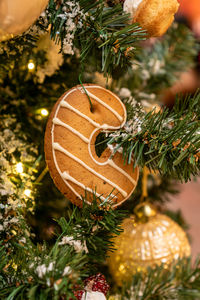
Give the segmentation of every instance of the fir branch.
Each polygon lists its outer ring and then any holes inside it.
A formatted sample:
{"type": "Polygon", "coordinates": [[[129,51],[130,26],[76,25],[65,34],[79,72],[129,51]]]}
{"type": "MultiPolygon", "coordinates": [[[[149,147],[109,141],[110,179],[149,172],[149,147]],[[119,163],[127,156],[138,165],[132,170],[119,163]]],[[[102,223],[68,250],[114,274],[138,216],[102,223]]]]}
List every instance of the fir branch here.
{"type": "Polygon", "coordinates": [[[184,72],[193,67],[195,59],[198,53],[199,47],[191,31],[184,25],[175,23],[168,31],[164,38],[156,41],[154,45],[145,47],[142,50],[136,57],[136,63],[140,66],[137,74],[140,79],[141,84],[147,93],[155,93],[160,92],[160,90],[171,86],[179,77],[181,72],[184,72]]]}
{"type": "Polygon", "coordinates": [[[96,272],[98,264],[105,261],[106,254],[108,249],[112,250],[114,244],[109,239],[121,232],[120,223],[125,216],[125,212],[110,209],[109,196],[106,202],[102,202],[101,199],[93,194],[94,199],[91,205],[86,204],[87,198],[83,200],[83,208],[81,209],[74,207],[72,211],[68,211],[69,218],[61,218],[58,222],[61,228],[61,232],[52,246],[48,245],[44,242],[36,244],[30,236],[30,229],[22,218],[19,226],[23,234],[23,240],[9,240],[7,247],[11,247],[15,249],[6,256],[4,249],[0,249],[0,255],[2,258],[0,273],[0,295],[1,299],[32,299],[60,299],[63,297],[69,299],[74,299],[73,292],[78,285],[80,287],[85,277],[96,272]],[[101,203],[106,210],[98,210],[101,203]],[[8,259],[8,265],[4,267],[8,259]]]}
{"type": "Polygon", "coordinates": [[[174,23],[164,36],[161,38],[148,41],[143,44],[140,51],[137,52],[131,65],[128,69],[128,73],[124,69],[119,70],[113,74],[114,78],[119,80],[118,87],[126,87],[131,91],[134,98],[140,102],[144,100],[150,101],[151,96],[155,96],[153,100],[155,104],[157,94],[160,96],[161,91],[172,86],[180,78],[180,74],[194,67],[199,50],[199,46],[193,34],[187,27],[182,24],[174,23]]]}
{"type": "Polygon", "coordinates": [[[8,71],[12,72],[14,68],[19,68],[20,64],[22,60],[22,55],[28,62],[28,60],[31,56],[33,52],[33,49],[37,47],[37,42],[40,34],[45,32],[45,28],[39,30],[40,26],[38,22],[38,24],[36,27],[39,31],[32,30],[30,27],[29,31],[28,31],[21,35],[15,37],[6,41],[0,43],[0,77],[4,77],[8,72],[8,71]]]}
{"type": "Polygon", "coordinates": [[[59,244],[61,240],[59,237],[52,248],[48,246],[44,243],[36,246],[30,239],[28,235],[24,231],[24,238],[27,240],[23,243],[15,243],[15,251],[14,255],[10,255],[10,261],[7,270],[1,269],[0,273],[5,279],[0,288],[0,297],[4,299],[7,297],[12,300],[14,295],[16,299],[57,299],[61,296],[69,295],[73,299],[73,291],[75,287],[75,284],[81,284],[81,278],[86,276],[88,273],[87,263],[88,259],[81,249],[78,254],[72,245],[64,244],[65,243],[59,244]]]}
{"type": "Polygon", "coordinates": [[[113,250],[113,245],[112,238],[116,235],[120,234],[121,230],[120,225],[123,219],[126,215],[126,211],[114,210],[108,207],[110,206],[109,200],[111,200],[109,195],[106,202],[102,202],[101,198],[96,196],[94,192],[93,196],[93,200],[91,205],[86,204],[87,194],[85,199],[83,199],[83,206],[81,209],[75,208],[73,210],[70,214],[70,220],[73,224],[73,227],[70,227],[68,222],[64,221],[64,219],[60,219],[59,223],[62,227],[62,230],[73,236],[75,240],[86,241],[88,252],[89,259],[91,264],[96,263],[102,263],[105,259],[106,254],[108,250],[113,250]],[[103,204],[104,209],[99,209],[99,205],[103,204]]]}
{"type": "Polygon", "coordinates": [[[116,144],[115,148],[115,152],[122,147],[124,160],[129,163],[131,162],[132,154],[135,159],[135,165],[139,164],[142,168],[145,164],[149,169],[157,170],[163,175],[169,175],[177,178],[183,181],[188,181],[194,175],[198,174],[200,167],[199,154],[200,142],[199,138],[200,128],[200,123],[199,119],[200,115],[200,93],[198,92],[193,96],[188,96],[183,100],[181,96],[177,99],[176,104],[172,111],[170,111],[166,108],[156,114],[153,110],[146,114],[141,111],[139,115],[132,116],[134,119],[118,132],[110,134],[110,138],[107,144],[116,144]]]}
{"type": "MultiPolygon", "coordinates": [[[[3,241],[1,241],[0,244],[0,270],[2,270],[7,267],[6,266],[8,262],[8,258],[5,247],[3,244],[3,241]]],[[[0,288],[5,285],[7,281],[6,278],[6,274],[1,272],[0,273],[0,288]]]]}
{"type": "Polygon", "coordinates": [[[111,74],[112,72],[117,66],[124,67],[130,60],[137,47],[137,42],[145,39],[146,32],[140,28],[137,24],[128,25],[129,15],[124,13],[121,5],[117,5],[114,7],[105,7],[105,4],[103,0],[95,1],[96,2],[82,0],[73,2],[69,5],[65,0],[61,5],[57,5],[53,0],[51,0],[49,6],[47,14],[49,22],[51,25],[51,38],[57,41],[60,40],[62,44],[63,53],[73,54],[73,46],[77,47],[81,52],[80,54],[82,62],[86,62],[91,54],[101,52],[101,67],[103,72],[111,74]],[[76,13],[71,11],[71,7],[76,7],[77,11],[76,13]],[[72,22],[76,22],[76,26],[72,26],[72,22]]]}
{"type": "Polygon", "coordinates": [[[123,289],[121,298],[118,299],[129,300],[151,300],[155,299],[162,300],[168,300],[177,299],[181,300],[192,299],[199,299],[200,295],[200,267],[198,259],[193,267],[190,257],[187,259],[182,259],[174,263],[170,268],[166,270],[163,265],[158,266],[154,269],[148,269],[147,274],[143,275],[144,274],[139,273],[134,276],[130,286],[125,285],[123,289]]]}

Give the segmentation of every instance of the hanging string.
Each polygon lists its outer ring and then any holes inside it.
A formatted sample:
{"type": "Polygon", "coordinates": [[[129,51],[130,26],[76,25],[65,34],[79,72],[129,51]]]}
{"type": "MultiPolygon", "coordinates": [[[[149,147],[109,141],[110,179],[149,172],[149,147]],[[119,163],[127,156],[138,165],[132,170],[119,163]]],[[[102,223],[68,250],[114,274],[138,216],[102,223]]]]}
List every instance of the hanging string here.
{"type": "Polygon", "coordinates": [[[148,181],[149,170],[145,165],[143,169],[142,185],[142,193],[140,201],[141,202],[148,197],[148,191],[147,187],[148,181]]]}
{"type": "Polygon", "coordinates": [[[40,183],[44,177],[47,173],[48,171],[48,167],[46,166],[42,172],[36,180],[35,183],[36,184],[40,183]]]}
{"type": "Polygon", "coordinates": [[[88,98],[90,106],[90,111],[93,112],[93,105],[89,96],[86,89],[85,88],[82,83],[81,78],[81,73],[79,76],[79,80],[80,84],[82,87],[84,91],[88,98]]]}

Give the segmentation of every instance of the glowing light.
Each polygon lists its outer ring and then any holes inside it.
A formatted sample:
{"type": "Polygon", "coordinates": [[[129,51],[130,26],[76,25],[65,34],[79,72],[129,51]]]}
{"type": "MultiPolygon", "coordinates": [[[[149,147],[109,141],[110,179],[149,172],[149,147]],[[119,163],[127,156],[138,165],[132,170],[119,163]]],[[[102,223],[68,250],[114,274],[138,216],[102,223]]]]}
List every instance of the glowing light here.
{"type": "Polygon", "coordinates": [[[12,268],[16,271],[18,267],[17,264],[13,263],[12,264],[12,268]]]}
{"type": "Polygon", "coordinates": [[[17,235],[17,232],[15,230],[11,230],[11,232],[14,234],[12,235],[17,235]]]}
{"type": "Polygon", "coordinates": [[[23,172],[23,166],[21,162],[16,164],[16,169],[17,173],[22,174],[23,172]]]}
{"type": "Polygon", "coordinates": [[[24,194],[28,197],[32,196],[31,195],[31,190],[30,189],[26,189],[24,192],[24,194]]]}
{"type": "Polygon", "coordinates": [[[47,117],[49,113],[47,109],[43,108],[42,110],[41,108],[41,113],[40,111],[41,115],[45,117],[46,115],[47,117]]]}
{"type": "Polygon", "coordinates": [[[31,59],[28,63],[28,67],[29,71],[30,71],[34,70],[35,66],[35,65],[31,59]]]}

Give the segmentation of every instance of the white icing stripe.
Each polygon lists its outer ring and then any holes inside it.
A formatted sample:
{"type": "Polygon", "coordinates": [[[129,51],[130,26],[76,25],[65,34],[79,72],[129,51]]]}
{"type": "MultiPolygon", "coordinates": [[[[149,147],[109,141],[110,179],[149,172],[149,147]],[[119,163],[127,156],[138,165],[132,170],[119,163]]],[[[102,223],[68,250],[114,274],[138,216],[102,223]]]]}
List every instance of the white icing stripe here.
{"type": "MultiPolygon", "coordinates": [[[[64,181],[66,185],[67,185],[70,190],[71,188],[71,190],[76,196],[82,200],[82,198],[80,194],[78,194],[78,193],[67,181],[63,179],[63,175],[59,167],[55,158],[55,151],[53,151],[53,155],[55,164],[58,171],[61,177],[64,181]]],[[[92,204],[90,202],[86,201],[84,201],[88,204],[92,204]]]]}
{"type": "Polygon", "coordinates": [[[108,183],[115,188],[125,197],[127,196],[127,192],[126,192],[117,185],[102,175],[98,173],[94,170],[91,168],[81,160],[69,152],[57,143],[53,143],[53,148],[56,150],[60,151],[74,160],[80,164],[85,168],[95,175],[108,183]]]}
{"type": "Polygon", "coordinates": [[[63,99],[60,103],[60,106],[64,107],[69,109],[78,115],[85,119],[90,123],[97,128],[108,129],[112,130],[113,129],[117,129],[121,127],[119,126],[111,126],[107,124],[103,124],[101,125],[98,123],[94,121],[86,115],[82,113],[78,110],[72,106],[67,102],[66,103],[63,99]]]}
{"type": "MultiPolygon", "coordinates": [[[[65,179],[64,181],[66,184],[76,196],[82,200],[82,199],[81,195],[76,192],[76,190],[74,190],[74,189],[65,179]]],[[[88,201],[84,201],[88,204],[92,204],[88,201]]]]}
{"type": "MultiPolygon", "coordinates": [[[[89,143],[89,139],[88,139],[79,132],[67,124],[63,122],[59,119],[58,118],[54,118],[53,121],[54,124],[62,126],[66,128],[82,139],[84,142],[89,143]]],[[[113,162],[113,160],[108,160],[108,162],[107,163],[114,168],[127,177],[133,184],[134,185],[136,185],[136,183],[134,179],[127,173],[113,162]]]]}
{"type": "MultiPolygon", "coordinates": [[[[66,184],[76,196],[82,200],[81,195],[69,184],[67,180],[64,180],[64,181],[66,184]]],[[[62,174],[61,177],[63,178],[62,174]]]]}
{"type": "Polygon", "coordinates": [[[90,92],[89,92],[87,88],[85,88],[89,96],[96,100],[98,102],[112,112],[120,121],[121,122],[123,121],[123,117],[119,115],[120,114],[116,111],[106,103],[101,100],[101,99],[94,95],[90,92]]]}
{"type": "MultiPolygon", "coordinates": [[[[126,110],[124,105],[123,105],[118,97],[110,91],[102,87],[94,85],[90,85],[92,86],[87,86],[87,90],[91,88],[94,88],[101,89],[108,92],[109,93],[116,98],[121,105],[123,109],[124,115],[123,122],[118,126],[110,126],[106,124],[101,125],[98,123],[89,118],[87,115],[85,115],[75,108],[63,100],[69,98],[67,97],[78,89],[80,90],[83,88],[79,87],[79,88],[76,87],[67,92],[63,98],[63,99],[59,104],[57,108],[55,114],[55,116],[56,118],[61,105],[62,106],[65,107],[69,109],[85,119],[95,127],[97,128],[108,129],[112,130],[113,129],[115,130],[121,127],[125,124],[126,120],[126,110]]],[[[81,199],[83,199],[81,197],[67,181],[63,179],[61,170],[60,169],[57,162],[55,153],[54,149],[52,149],[54,162],[58,172],[65,183],[72,191],[75,195],[81,199]]],[[[51,131],[52,137],[52,145],[54,141],[54,132],[55,126],[53,123],[51,131]]],[[[117,204],[113,206],[118,206],[118,204],[117,204]]],[[[113,197],[117,197],[115,196],[113,195],[113,197]]],[[[123,201],[121,203],[125,201],[123,199],[123,201]]]]}
{"type": "Polygon", "coordinates": [[[133,184],[134,185],[136,185],[136,181],[127,173],[121,168],[113,162],[114,161],[109,159],[108,162],[108,164],[114,168],[128,178],[133,184]]]}
{"type": "Polygon", "coordinates": [[[78,110],[72,106],[68,103],[63,100],[60,102],[60,106],[67,108],[71,110],[80,116],[87,120],[94,126],[98,128],[99,128],[102,126],[98,123],[97,123],[90,118],[84,114],[82,113],[78,110]]]}
{"type": "MultiPolygon", "coordinates": [[[[54,124],[62,126],[66,128],[82,139],[84,142],[89,143],[89,139],[88,139],[79,132],[67,124],[63,122],[59,119],[58,118],[54,118],[53,121],[54,124]]],[[[136,183],[134,179],[127,173],[113,162],[113,160],[108,160],[108,164],[117,170],[128,178],[133,184],[134,185],[136,185],[136,183]]]]}
{"type": "Polygon", "coordinates": [[[88,139],[83,135],[75,129],[70,126],[67,124],[63,122],[59,119],[58,118],[54,118],[53,121],[54,124],[62,126],[66,128],[76,135],[80,137],[84,142],[89,143],[89,139],[88,139]]]}
{"type": "MultiPolygon", "coordinates": [[[[107,199],[100,194],[93,190],[88,187],[87,187],[83,184],[78,181],[73,177],[70,175],[69,175],[66,171],[62,173],[62,177],[65,179],[70,181],[74,183],[83,189],[88,191],[92,193],[95,193],[96,196],[101,198],[101,199],[105,201],[107,199]]],[[[118,198],[112,194],[109,195],[113,198],[118,198]]],[[[80,199],[80,194],[79,197],[80,199]]]]}

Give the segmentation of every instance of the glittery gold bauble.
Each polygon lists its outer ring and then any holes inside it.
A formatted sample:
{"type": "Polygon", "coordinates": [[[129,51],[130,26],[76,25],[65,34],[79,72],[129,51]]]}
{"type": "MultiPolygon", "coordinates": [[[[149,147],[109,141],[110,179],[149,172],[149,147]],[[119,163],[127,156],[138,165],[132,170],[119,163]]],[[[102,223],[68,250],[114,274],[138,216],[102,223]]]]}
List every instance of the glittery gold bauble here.
{"type": "Polygon", "coordinates": [[[113,295],[109,296],[108,300],[122,300],[121,296],[119,295],[113,295]]]}
{"type": "Polygon", "coordinates": [[[108,260],[109,269],[114,279],[118,285],[122,285],[123,282],[129,281],[136,272],[146,272],[148,267],[154,267],[163,263],[164,268],[168,268],[170,264],[173,260],[190,255],[191,251],[189,243],[185,233],[178,224],[177,224],[165,215],[157,213],[148,205],[146,205],[137,209],[137,215],[124,220],[122,227],[124,231],[121,235],[117,236],[114,240],[116,252],[109,253],[110,256],[108,260]]]}
{"type": "Polygon", "coordinates": [[[48,4],[48,0],[0,0],[0,41],[6,40],[24,32],[31,26],[48,4]]]}

